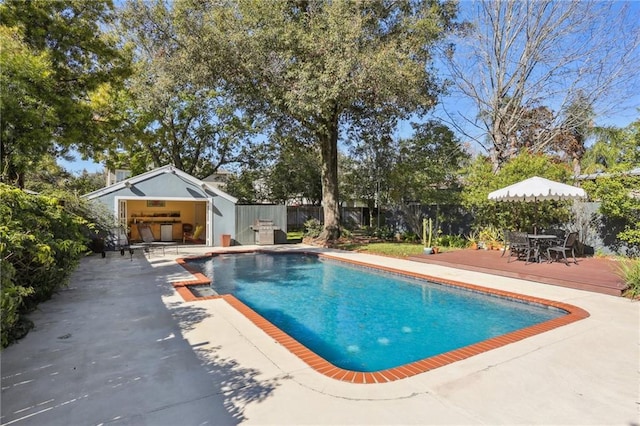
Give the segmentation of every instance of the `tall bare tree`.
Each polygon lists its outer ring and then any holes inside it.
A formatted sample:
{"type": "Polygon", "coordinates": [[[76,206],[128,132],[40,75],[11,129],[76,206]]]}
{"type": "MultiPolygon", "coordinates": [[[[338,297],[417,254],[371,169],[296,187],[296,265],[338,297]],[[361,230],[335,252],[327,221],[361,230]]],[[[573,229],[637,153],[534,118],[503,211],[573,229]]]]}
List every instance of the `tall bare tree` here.
{"type": "Polygon", "coordinates": [[[457,42],[456,54],[447,61],[451,78],[458,92],[472,101],[477,109],[476,116],[451,116],[452,120],[463,132],[472,137],[491,155],[494,170],[498,170],[504,162],[518,153],[513,140],[531,118],[531,111],[541,107],[552,115],[545,117],[546,129],[537,133],[535,138],[527,142],[527,149],[533,152],[545,151],[558,141],[558,136],[570,129],[584,128],[592,114],[576,114],[572,110],[578,102],[596,114],[609,114],[638,91],[640,80],[637,76],[637,65],[640,58],[640,18],[629,11],[629,3],[574,0],[568,1],[538,0],[479,0],[470,7],[472,24],[457,42]]]}

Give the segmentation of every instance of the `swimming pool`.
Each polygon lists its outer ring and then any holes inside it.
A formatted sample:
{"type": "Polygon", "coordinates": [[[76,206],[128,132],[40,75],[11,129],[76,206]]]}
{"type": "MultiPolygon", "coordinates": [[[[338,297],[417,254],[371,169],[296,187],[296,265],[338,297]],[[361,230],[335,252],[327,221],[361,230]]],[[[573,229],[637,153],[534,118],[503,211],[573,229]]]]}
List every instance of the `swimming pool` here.
{"type": "MultiPolygon", "coordinates": [[[[506,345],[498,340],[523,330],[546,325],[531,335],[575,320],[567,321],[568,312],[565,305],[548,306],[537,300],[517,301],[507,294],[493,295],[482,293],[472,286],[468,288],[454,287],[398,275],[378,272],[312,255],[252,253],[224,255],[189,261],[187,265],[197,267],[212,280],[214,290],[220,294],[232,294],[251,309],[337,368],[347,371],[366,372],[395,371],[428,359],[451,358],[447,363],[469,356],[456,357],[463,349],[476,347],[476,353],[490,349],[485,342],[494,340],[494,346],[506,345]]],[[[528,336],[519,336],[510,340],[517,340],[528,336]]]]}

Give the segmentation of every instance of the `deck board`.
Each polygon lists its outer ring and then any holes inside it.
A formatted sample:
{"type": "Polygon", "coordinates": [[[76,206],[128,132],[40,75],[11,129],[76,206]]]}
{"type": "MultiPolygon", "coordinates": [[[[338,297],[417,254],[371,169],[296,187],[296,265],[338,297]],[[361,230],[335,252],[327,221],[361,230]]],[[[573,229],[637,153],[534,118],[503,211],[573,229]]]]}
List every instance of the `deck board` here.
{"type": "Polygon", "coordinates": [[[623,281],[617,274],[618,263],[614,260],[605,258],[587,257],[578,258],[578,264],[569,263],[568,266],[561,262],[545,263],[526,263],[522,261],[517,261],[512,258],[511,262],[507,262],[507,256],[501,257],[502,251],[490,250],[474,250],[467,249],[429,255],[423,255],[409,256],[409,260],[452,267],[548,284],[611,295],[620,296],[625,287],[623,281]]]}

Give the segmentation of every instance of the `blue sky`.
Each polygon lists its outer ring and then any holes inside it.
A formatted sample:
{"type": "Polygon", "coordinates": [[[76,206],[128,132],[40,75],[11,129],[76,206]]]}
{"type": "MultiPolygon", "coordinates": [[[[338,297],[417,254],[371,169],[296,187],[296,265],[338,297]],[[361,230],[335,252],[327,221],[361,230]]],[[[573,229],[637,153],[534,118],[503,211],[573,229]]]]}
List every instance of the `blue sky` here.
{"type": "Polygon", "coordinates": [[[82,160],[78,154],[74,152],[76,159],[75,161],[68,161],[58,157],[58,164],[64,168],[68,171],[74,174],[81,174],[83,170],[87,170],[90,173],[92,173],[103,170],[103,165],[96,163],[91,160],[82,160]]]}

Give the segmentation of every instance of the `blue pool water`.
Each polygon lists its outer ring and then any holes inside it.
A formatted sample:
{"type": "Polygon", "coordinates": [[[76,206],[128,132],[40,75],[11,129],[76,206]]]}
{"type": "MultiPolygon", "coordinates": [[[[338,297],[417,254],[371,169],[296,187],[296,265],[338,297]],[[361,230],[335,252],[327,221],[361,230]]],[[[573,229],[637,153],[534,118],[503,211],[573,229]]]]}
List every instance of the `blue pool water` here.
{"type": "Polygon", "coordinates": [[[212,288],[219,294],[232,294],[272,323],[314,352],[336,366],[353,371],[372,372],[395,367],[462,347],[564,315],[563,310],[518,302],[453,287],[376,271],[309,255],[252,253],[217,256],[188,262],[213,280],[212,288]]]}

